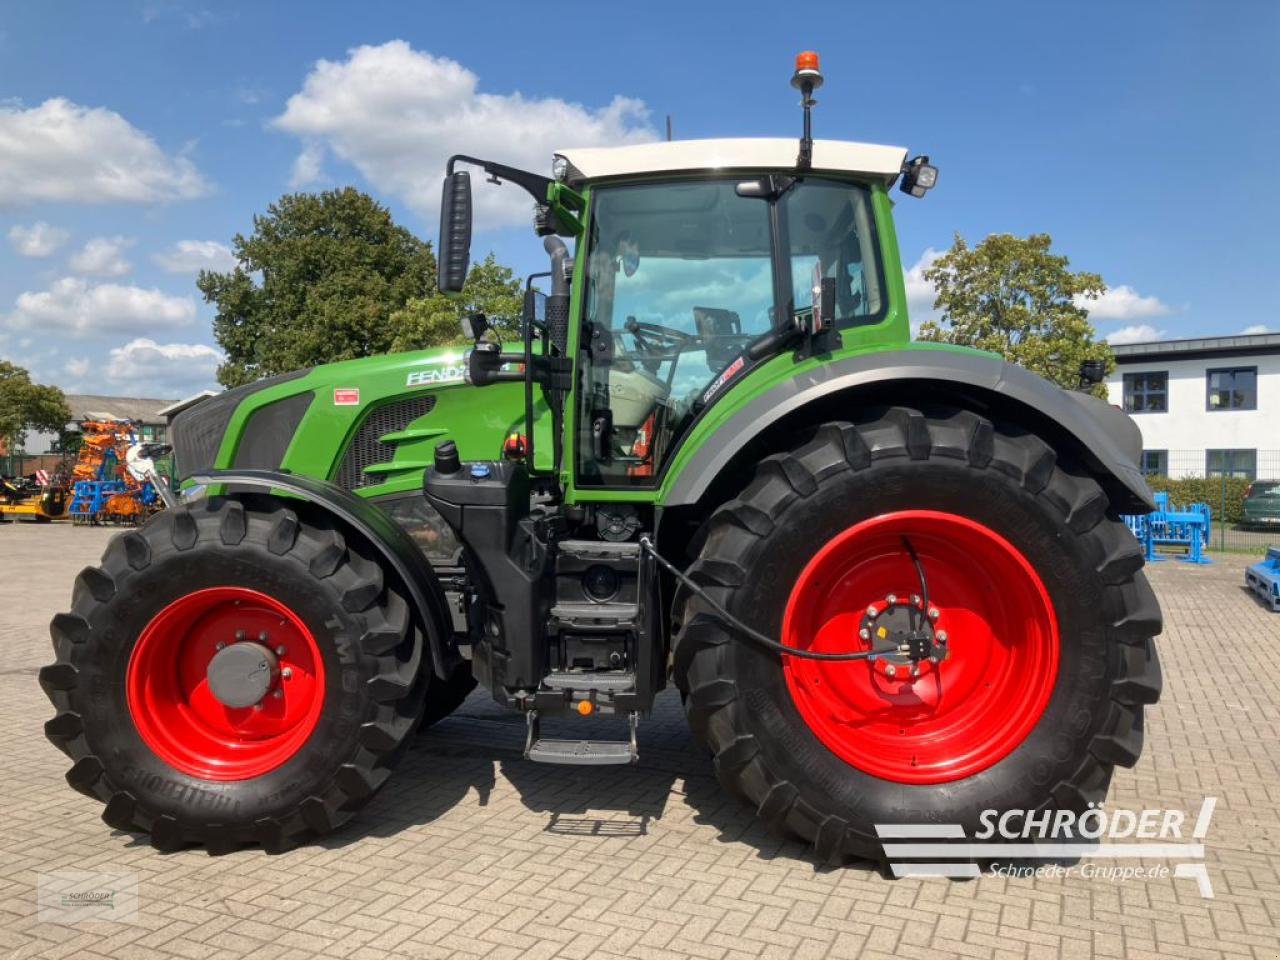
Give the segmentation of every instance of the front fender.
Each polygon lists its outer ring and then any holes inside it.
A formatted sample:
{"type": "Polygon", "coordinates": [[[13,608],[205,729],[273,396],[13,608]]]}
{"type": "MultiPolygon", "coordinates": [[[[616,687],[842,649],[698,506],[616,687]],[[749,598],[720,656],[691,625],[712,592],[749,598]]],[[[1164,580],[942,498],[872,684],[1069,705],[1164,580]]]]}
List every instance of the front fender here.
{"type": "Polygon", "coordinates": [[[329,514],[363,538],[377,551],[381,559],[399,578],[427,636],[433,670],[440,679],[448,679],[451,663],[445,626],[452,623],[444,593],[429,563],[407,533],[377,506],[331,483],[307,477],[262,470],[206,470],[187,479],[203,488],[231,485],[237,490],[248,488],[266,493],[280,491],[300,498],[329,514]]]}
{"type": "Polygon", "coordinates": [[[802,410],[807,405],[846,393],[851,397],[850,412],[855,411],[856,395],[870,388],[896,387],[901,401],[908,403],[925,388],[980,398],[989,405],[1017,411],[1026,421],[1048,424],[1077,448],[1119,507],[1145,513],[1155,508],[1152,494],[1138,466],[1142,445],[1140,431],[1128,416],[1096,398],[1066,390],[1018,366],[989,355],[951,350],[910,349],[867,353],[841,358],[806,370],[763,391],[725,420],[665,483],[664,506],[695,505],[737,453],[767,429],[802,410]]]}

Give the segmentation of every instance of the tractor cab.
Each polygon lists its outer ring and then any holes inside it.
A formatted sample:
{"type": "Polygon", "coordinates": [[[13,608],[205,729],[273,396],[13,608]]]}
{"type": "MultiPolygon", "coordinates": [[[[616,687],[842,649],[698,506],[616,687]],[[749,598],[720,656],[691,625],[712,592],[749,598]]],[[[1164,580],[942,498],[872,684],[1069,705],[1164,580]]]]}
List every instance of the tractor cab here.
{"type": "MultiPolygon", "coordinates": [[[[463,326],[476,345],[468,360],[469,381],[478,385],[523,377],[544,385],[556,442],[566,426],[571,463],[555,457],[554,478],[575,493],[658,487],[692,425],[756,370],[788,351],[798,358],[833,355],[860,344],[901,345],[909,339],[888,191],[899,178],[904,192],[921,197],[937,180],[927,156],[908,160],[905,148],[811,139],[812,91],[823,83],[815,55],[802,54],[792,84],[801,90],[805,132],[801,139],[721,139],[563,150],[555,154],[551,179],[460,154],[450,160],[443,190],[439,248],[440,288],[446,295],[460,295],[466,277],[471,231],[470,167],[479,166],[493,183],[510,182],[528,191],[536,201],[535,227],[552,258],[545,350],[505,353],[472,318],[463,326]],[[577,243],[573,255],[561,237],[577,243]]],[[[527,342],[538,324],[526,322],[527,342]]]]}

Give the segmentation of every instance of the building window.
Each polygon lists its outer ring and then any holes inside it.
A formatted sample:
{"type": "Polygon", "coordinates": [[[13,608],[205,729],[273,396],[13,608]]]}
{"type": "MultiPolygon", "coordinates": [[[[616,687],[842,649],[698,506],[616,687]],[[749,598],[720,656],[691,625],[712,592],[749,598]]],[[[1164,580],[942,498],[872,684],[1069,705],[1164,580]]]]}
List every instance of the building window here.
{"type": "Polygon", "coordinates": [[[1168,450],[1142,450],[1141,467],[1144,476],[1168,476],[1168,450]]]}
{"type": "Polygon", "coordinates": [[[143,425],[141,428],[141,440],[144,442],[154,442],[161,443],[165,442],[166,436],[166,427],[162,425],[143,425]]]}
{"type": "Polygon", "coordinates": [[[1231,368],[1211,369],[1207,371],[1207,407],[1208,411],[1231,410],[1253,410],[1257,408],[1257,367],[1231,368]]]}
{"type": "Polygon", "coordinates": [[[1256,479],[1256,450],[1224,449],[1224,450],[1206,450],[1206,475],[1210,477],[1241,477],[1251,480],[1256,479]]]}
{"type": "Polygon", "coordinates": [[[1159,372],[1127,373],[1123,375],[1123,393],[1124,409],[1130,413],[1153,412],[1168,412],[1168,372],[1159,372]]]}

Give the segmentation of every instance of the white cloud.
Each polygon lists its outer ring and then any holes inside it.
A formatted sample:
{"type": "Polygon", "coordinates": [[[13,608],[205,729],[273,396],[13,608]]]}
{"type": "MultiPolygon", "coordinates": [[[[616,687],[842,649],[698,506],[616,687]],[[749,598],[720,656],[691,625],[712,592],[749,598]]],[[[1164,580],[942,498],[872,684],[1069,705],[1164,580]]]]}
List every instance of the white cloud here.
{"type": "Polygon", "coordinates": [[[70,235],[66,230],[54,227],[43,221],[37,221],[29,226],[15,225],[8,230],[8,238],[15,251],[24,257],[41,258],[50,256],[68,240],[70,235]]]}
{"type": "Polygon", "coordinates": [[[0,206],[46,201],[96,202],[152,202],[201,196],[209,187],[187,156],[168,156],[150,137],[110,109],[83,107],[64,98],[54,98],[28,110],[12,103],[0,103],[0,206]]]}
{"type": "Polygon", "coordinates": [[[118,277],[128,274],[133,267],[124,255],[124,251],[134,244],[135,240],[120,235],[91,238],[83,248],[71,257],[69,263],[71,270],[80,274],[104,277],[118,277]]]}
{"type": "Polygon", "coordinates": [[[78,379],[86,377],[93,368],[93,363],[87,358],[82,357],[78,358],[71,358],[64,364],[64,369],[67,374],[78,379]]]}
{"type": "Polygon", "coordinates": [[[216,241],[181,240],[168,250],[154,255],[152,260],[169,273],[196,273],[201,270],[220,271],[228,271],[235,267],[237,260],[229,247],[216,241]]]}
{"type": "Polygon", "coordinates": [[[1100,297],[1090,298],[1079,296],[1075,299],[1076,305],[1088,310],[1090,319],[1096,321],[1124,321],[1164,316],[1170,312],[1170,308],[1154,296],[1142,296],[1132,287],[1127,284],[1108,288],[1100,297]]]}
{"type": "Polygon", "coordinates": [[[326,179],[322,167],[325,149],[319,143],[308,143],[296,158],[292,167],[289,184],[292,189],[299,189],[326,179]]]}
{"type": "Polygon", "coordinates": [[[1136,343],[1142,343],[1160,340],[1164,335],[1165,331],[1156,328],[1148,324],[1124,326],[1105,335],[1105,339],[1109,344],[1118,345],[1136,343]]]}
{"type": "Polygon", "coordinates": [[[12,330],[38,330],[44,333],[89,335],[105,333],[143,333],[162,328],[189,325],[195,317],[196,305],[191,297],[172,296],[154,288],[149,289],[108,283],[94,285],[78,277],[67,277],[55,281],[48,290],[24,292],[17,297],[13,311],[3,318],[3,325],[12,330]]]}
{"type": "MultiPolygon", "coordinates": [[[[549,171],[553,150],[569,146],[601,146],[650,141],[657,137],[642,101],[618,96],[599,110],[553,98],[528,98],[517,92],[502,94],[478,92],[478,77],[455,61],[412,49],[406,41],[396,40],[381,45],[355,47],[343,62],[319,61],[273,123],[277,128],[304,138],[303,154],[295,165],[294,178],[318,175],[324,154],[352,164],[375,188],[397,196],[426,218],[436,214],[445,160],[453,153],[464,153],[535,171],[549,171]]],[[[496,189],[478,180],[474,194],[477,222],[482,227],[528,222],[531,200],[511,183],[496,189]]]]}
{"type": "Polygon", "coordinates": [[[109,351],[104,370],[106,379],[135,395],[169,396],[176,397],[186,396],[201,389],[215,386],[215,370],[224,358],[220,351],[206,344],[158,343],[148,338],[137,338],[109,351]]]}
{"type": "Polygon", "coordinates": [[[912,315],[932,312],[936,294],[933,286],[924,276],[925,271],[938,259],[943,255],[943,251],[929,247],[924,251],[916,262],[904,273],[908,307],[912,315]]]}
{"type": "Polygon", "coordinates": [[[1262,334],[1271,332],[1269,327],[1264,324],[1253,324],[1241,331],[1242,334],[1247,335],[1262,334]]]}
{"type": "Polygon", "coordinates": [[[941,313],[933,308],[936,294],[932,284],[925,278],[924,273],[938,258],[942,256],[944,251],[929,247],[924,251],[916,262],[904,272],[904,277],[912,336],[916,335],[922,323],[927,320],[936,320],[941,313]]]}

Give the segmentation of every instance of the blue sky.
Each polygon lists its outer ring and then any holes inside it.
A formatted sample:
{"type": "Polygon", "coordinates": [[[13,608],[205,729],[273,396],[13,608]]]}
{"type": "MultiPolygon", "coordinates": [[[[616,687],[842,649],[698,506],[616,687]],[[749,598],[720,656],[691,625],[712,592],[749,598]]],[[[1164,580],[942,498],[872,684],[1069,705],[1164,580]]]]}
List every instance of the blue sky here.
{"type": "MultiPolygon", "coordinates": [[[[28,365],[40,379],[83,391],[177,396],[209,385],[217,356],[193,278],[199,265],[224,266],[229,238],[282,192],[353,183],[377,196],[409,229],[432,240],[442,157],[461,150],[546,170],[553,146],[614,143],[656,137],[671,113],[677,138],[798,134],[800,117],[788,80],[796,51],[819,49],[827,78],[814,119],[817,136],[901,144],[931,155],[942,171],[938,188],[923,201],[900,198],[897,223],[917,320],[930,300],[918,265],[959,231],[974,240],[992,232],[1048,231],[1077,268],[1099,271],[1114,290],[1093,312],[1099,331],[1123,339],[1224,334],[1280,326],[1274,293],[1280,189],[1270,163],[1280,152],[1280,3],[1239,2],[800,4],[644,4],[244,3],[143,2],[10,4],[0,22],[0,357],[28,365]]],[[[520,196],[508,186],[481,193],[477,254],[490,247],[522,272],[543,266],[520,196]]]]}

